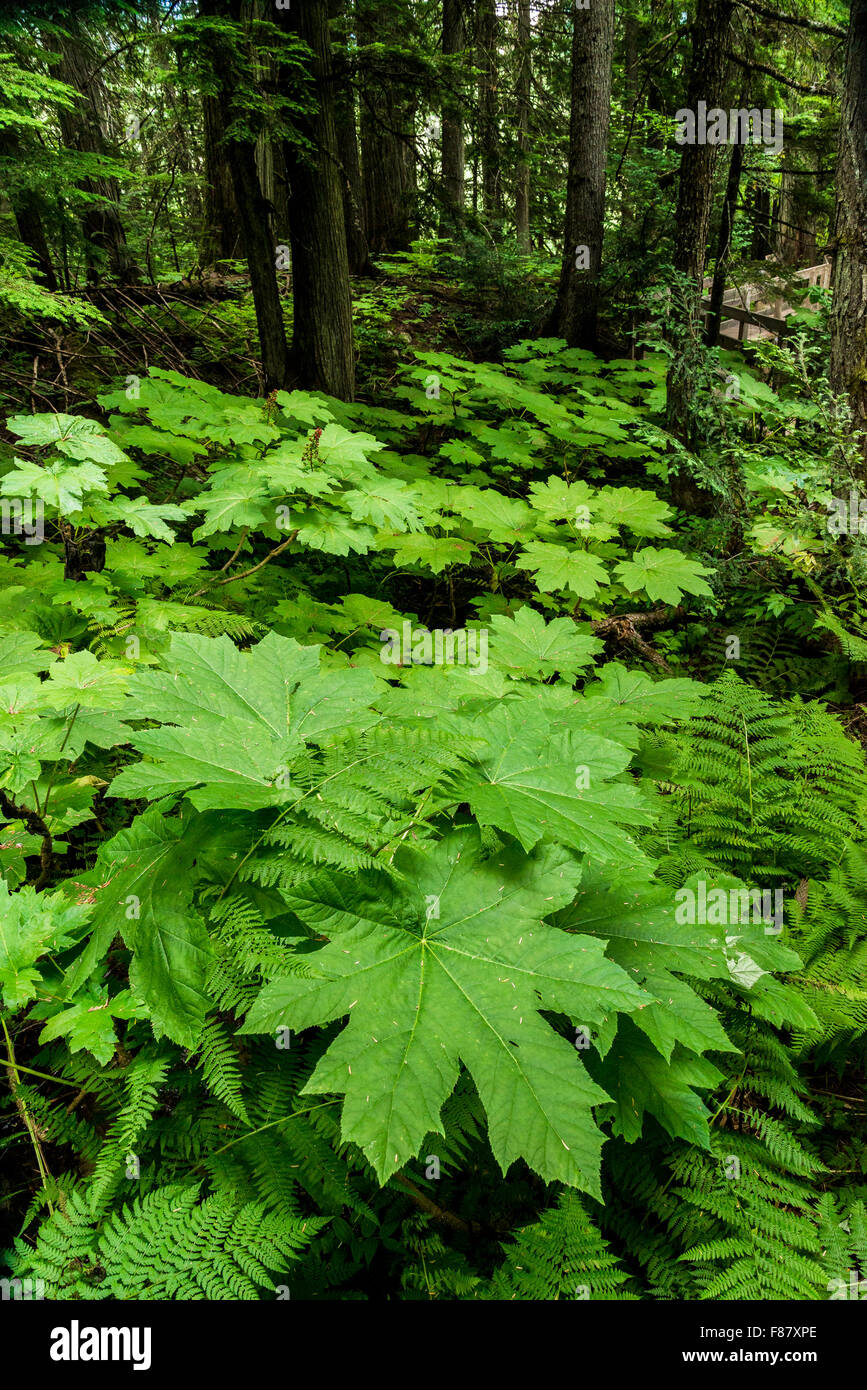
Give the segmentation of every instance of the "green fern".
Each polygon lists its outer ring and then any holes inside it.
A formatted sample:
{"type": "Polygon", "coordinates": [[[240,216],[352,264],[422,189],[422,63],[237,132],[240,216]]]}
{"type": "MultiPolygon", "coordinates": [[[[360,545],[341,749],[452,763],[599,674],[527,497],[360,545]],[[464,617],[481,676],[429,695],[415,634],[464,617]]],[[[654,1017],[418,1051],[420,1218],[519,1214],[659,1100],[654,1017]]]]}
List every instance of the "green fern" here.
{"type": "Polygon", "coordinates": [[[285,1281],[288,1268],[323,1225],[322,1218],[290,1218],[270,1212],[263,1202],[235,1202],[222,1193],[200,1199],[200,1185],[175,1184],[161,1187],[127,1204],[103,1221],[95,1218],[93,1196],[81,1190],[71,1193],[63,1209],[42,1224],[35,1250],[17,1240],[13,1269],[20,1275],[43,1280],[47,1298],[149,1300],[171,1299],[246,1300],[262,1298],[264,1290],[275,1292],[274,1272],[285,1281]]]}
{"type": "Polygon", "coordinates": [[[577,1194],[565,1190],[555,1206],[548,1209],[538,1221],[520,1231],[506,1251],[505,1259],[492,1278],[486,1297],[499,1300],[559,1300],[626,1301],[635,1299],[629,1276],[612,1253],[577,1194]]]}

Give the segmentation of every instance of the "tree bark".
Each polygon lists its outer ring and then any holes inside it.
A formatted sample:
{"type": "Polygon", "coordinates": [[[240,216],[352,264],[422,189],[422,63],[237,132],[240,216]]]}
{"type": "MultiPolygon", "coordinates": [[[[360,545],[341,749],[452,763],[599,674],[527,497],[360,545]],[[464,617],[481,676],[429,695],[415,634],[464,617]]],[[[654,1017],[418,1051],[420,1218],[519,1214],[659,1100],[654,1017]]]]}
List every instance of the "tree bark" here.
{"type": "Polygon", "coordinates": [[[862,456],[867,476],[867,0],[852,0],[848,36],[836,186],[834,285],[830,379],[834,391],[849,392],[856,428],[862,431],[862,456]]]}
{"type": "Polygon", "coordinates": [[[364,223],[364,192],[362,184],[358,140],[355,92],[350,85],[343,90],[338,89],[335,95],[335,113],[337,148],[341,182],[348,260],[350,272],[357,275],[372,275],[373,271],[364,223]]]}
{"type": "MultiPolygon", "coordinates": [[[[221,34],[208,34],[203,46],[220,88],[217,97],[228,134],[223,143],[237,208],[242,247],[248,265],[261,353],[263,382],[266,394],[287,385],[289,378],[289,356],[276,273],[276,251],[270,231],[268,206],[262,194],[256,165],[255,144],[249,139],[232,138],[231,122],[244,113],[238,112],[236,58],[232,40],[221,34]]],[[[237,22],[240,11],[240,0],[199,0],[199,12],[204,17],[230,17],[237,22]]]]}
{"type": "Polygon", "coordinates": [[[594,0],[589,9],[573,11],[569,168],[566,195],[565,248],[554,320],[555,331],[572,346],[594,346],[596,339],[605,206],[605,184],[611,89],[611,70],[614,34],[614,0],[594,0]]]}
{"type": "Polygon", "coordinates": [[[312,155],[290,141],[285,143],[285,160],[289,183],[289,222],[292,253],[294,310],[293,380],[346,401],[354,396],[354,362],[349,271],[342,190],[338,164],[332,74],[332,53],[326,0],[306,0],[287,11],[278,12],[280,27],[304,41],[310,48],[316,110],[298,117],[298,126],[312,148],[312,155]]]}
{"type": "MultiPolygon", "coordinates": [[[[58,116],[64,143],[67,147],[83,153],[102,155],[110,154],[107,100],[104,85],[98,73],[99,60],[88,37],[73,16],[66,20],[68,29],[43,36],[45,47],[60,56],[54,75],[77,91],[79,99],[74,109],[59,107],[58,116]]],[[[121,284],[133,283],[141,278],[141,273],[130,252],[119,211],[120,191],[117,179],[112,177],[95,177],[82,180],[81,189],[99,200],[87,204],[82,217],[88,282],[97,283],[106,265],[111,276],[121,284]]]]}
{"type": "MultiPolygon", "coordinates": [[[[450,95],[443,101],[441,121],[441,161],[443,206],[440,227],[441,234],[448,234],[461,224],[464,213],[465,153],[463,123],[462,96],[459,92],[450,95]]],[[[463,0],[443,0],[442,37],[443,54],[450,57],[464,54],[466,35],[463,0]]]]}
{"type": "Polygon", "coordinates": [[[12,126],[0,129],[0,158],[8,162],[6,183],[9,200],[14,215],[20,241],[34,253],[35,277],[44,287],[53,292],[59,289],[44,228],[39,197],[32,189],[16,184],[16,173],[24,167],[23,154],[17,132],[12,126]]]}
{"type": "MultiPolygon", "coordinates": [[[[681,157],[673,258],[675,271],[692,281],[691,298],[687,308],[688,315],[697,326],[701,323],[700,304],[711,208],[713,176],[717,147],[704,143],[685,143],[681,157]]],[[[696,114],[700,100],[706,102],[708,109],[723,105],[733,13],[732,0],[698,0],[693,32],[686,109],[696,114]]],[[[667,385],[667,427],[688,446],[693,440],[692,375],[677,358],[669,371],[667,385]]],[[[678,504],[697,506],[699,499],[682,470],[675,482],[678,504]]]]}
{"type": "Polygon", "coordinates": [[[530,0],[518,0],[516,58],[517,65],[516,86],[516,106],[518,157],[515,186],[515,230],[519,248],[526,255],[530,250],[530,176],[528,159],[529,141],[531,60],[530,46],[531,34],[530,0]]]}
{"type": "Polygon", "coordinates": [[[706,342],[708,346],[716,346],[722,319],[722,308],[731,249],[731,241],[743,165],[743,144],[739,139],[732,147],[726,189],[720,223],[713,281],[710,298],[710,310],[706,332],[706,342]]]}
{"type": "Polygon", "coordinates": [[[229,260],[235,258],[239,250],[240,234],[238,214],[231,173],[223,144],[224,126],[220,103],[214,96],[203,94],[203,117],[205,169],[205,222],[199,250],[199,260],[202,267],[207,267],[219,260],[229,260]]]}
{"type": "MultiPolygon", "coordinates": [[[[360,86],[360,120],[361,158],[364,194],[364,224],[371,255],[408,250],[412,239],[413,196],[408,163],[414,158],[412,115],[415,98],[403,91],[403,86],[375,57],[365,63],[360,86]]],[[[357,10],[358,44],[365,46],[376,43],[399,43],[407,36],[401,32],[401,13],[393,8],[368,3],[357,10]]]]}
{"type": "Polygon", "coordinates": [[[490,220],[502,216],[502,191],[498,88],[498,42],[499,26],[494,0],[477,0],[477,29],[478,63],[481,73],[479,81],[479,122],[478,141],[481,153],[483,206],[486,217],[490,220]]]}

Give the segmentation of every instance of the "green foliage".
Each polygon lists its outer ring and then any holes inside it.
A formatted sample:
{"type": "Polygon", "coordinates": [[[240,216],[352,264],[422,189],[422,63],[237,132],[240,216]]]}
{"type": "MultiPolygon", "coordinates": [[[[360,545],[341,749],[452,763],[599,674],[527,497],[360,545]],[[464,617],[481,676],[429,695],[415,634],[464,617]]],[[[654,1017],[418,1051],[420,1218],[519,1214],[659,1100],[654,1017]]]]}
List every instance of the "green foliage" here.
{"type": "Polygon", "coordinates": [[[300,1249],[314,1237],[322,1222],[316,1219],[289,1219],[268,1212],[263,1203],[235,1203],[215,1194],[200,1200],[197,1186],[168,1185],[124,1205],[106,1221],[95,1221],[83,1196],[75,1190],[66,1199],[63,1207],[43,1227],[34,1252],[19,1251],[12,1268],[44,1283],[45,1296],[53,1299],[216,1300],[258,1299],[277,1290],[274,1275],[284,1275],[300,1249]]]}
{"type": "Polygon", "coordinates": [[[860,1197],[836,1176],[865,1162],[812,1087],[815,1066],[832,1066],[846,1085],[864,1055],[863,756],[836,716],[818,702],[778,698],[729,672],[712,684],[691,679],[676,638],[665,650],[676,671],[660,677],[657,647],[647,668],[617,660],[641,604],[664,622],[670,605],[708,622],[720,601],[720,577],[637,470],[654,468],[659,441],[641,393],[661,380],[658,361],[601,363],[554,340],[511,348],[500,366],[429,353],[404,372],[395,410],[282,391],[263,405],[162,369],[103,399],[107,424],[69,414],[13,417],[19,461],[8,460],[2,495],[44,504],[44,543],[12,535],[0,608],[0,983],[11,1107],[50,1159],[6,1260],[61,1296],[171,1298],[366,1298],[376,1279],[402,1299],[818,1298],[859,1261],[860,1197]],[[755,885],[783,890],[782,922],[682,914],[684,894],[748,903],[755,885]],[[105,545],[105,565],[66,575],[69,534],[105,545]],[[83,1099],[71,1108],[44,1080],[54,1074],[83,1099]],[[444,646],[442,628],[462,622],[463,645],[444,646]]]}

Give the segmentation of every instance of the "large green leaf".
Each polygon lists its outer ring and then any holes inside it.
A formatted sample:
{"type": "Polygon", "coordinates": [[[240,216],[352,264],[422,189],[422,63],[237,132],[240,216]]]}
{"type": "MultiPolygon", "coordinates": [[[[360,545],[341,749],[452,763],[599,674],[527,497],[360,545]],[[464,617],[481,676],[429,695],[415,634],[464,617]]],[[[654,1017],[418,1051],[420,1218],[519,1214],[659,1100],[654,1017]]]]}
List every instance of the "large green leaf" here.
{"type": "Polygon", "coordinates": [[[601,586],[610,583],[604,566],[598,557],[576,547],[572,548],[540,541],[536,541],[526,545],[517,560],[518,567],[525,570],[534,571],[538,588],[546,593],[570,590],[581,599],[591,599],[598,593],[601,586]]]}
{"type": "Polygon", "coordinates": [[[36,963],[47,951],[63,949],[76,940],[90,913],[89,906],[73,905],[61,894],[36,893],[32,887],[25,887],[12,895],[4,878],[0,877],[0,996],[5,1007],[14,1010],[29,1002],[34,996],[41,976],[36,963]]]}
{"type": "Polygon", "coordinates": [[[622,560],[615,567],[615,573],[631,594],[644,589],[651,601],[676,604],[684,592],[700,596],[712,597],[713,592],[703,576],[713,573],[707,567],[675,550],[648,546],[634,553],[631,560],[622,560]]]}
{"type": "Polygon", "coordinates": [[[199,816],[190,822],[166,818],[156,806],[140,816],[100,849],[97,867],[79,881],[93,901],[93,936],[69,975],[70,989],[77,990],[102,960],[114,936],[120,933],[133,954],[129,977],[131,988],[146,1001],[155,1031],[186,1047],[196,1046],[209,1002],[205,986],[212,955],[208,935],[200,914],[192,907],[196,858],[214,828],[209,816],[199,816]]]}
{"type": "Polygon", "coordinates": [[[591,664],[593,655],[603,650],[603,643],[586,632],[581,631],[571,619],[561,617],[549,622],[527,604],[513,618],[497,615],[492,618],[491,655],[495,664],[504,667],[515,677],[548,677],[558,673],[564,678],[574,676],[579,668],[591,664]]]}
{"type": "Polygon", "coordinates": [[[508,831],[529,851],[544,836],[602,859],[635,856],[635,847],[621,825],[649,824],[653,817],[633,784],[615,780],[631,762],[630,750],[600,735],[563,729],[553,730],[547,714],[530,698],[500,704],[493,712],[472,720],[472,739],[484,740],[483,750],[474,754],[474,767],[460,775],[455,787],[460,798],[467,800],[480,823],[508,831]]]}
{"type": "Polygon", "coordinates": [[[641,1136],[645,1112],[653,1115],[672,1138],[680,1138],[710,1150],[709,1111],[695,1091],[715,1088],[723,1079],[723,1074],[707,1060],[679,1050],[667,1062],[629,1018],[621,1018],[617,1038],[604,1060],[591,1064],[594,1074],[614,1099],[614,1131],[631,1143],[641,1136]]]}
{"type": "Polygon", "coordinates": [[[540,1018],[539,1008],[565,1013],[580,1024],[606,1020],[614,1010],[635,1008],[642,997],[627,976],[605,958],[601,942],[594,948],[542,923],[542,917],[572,898],[580,872],[568,853],[550,848],[529,858],[514,849],[483,857],[478,831],[467,827],[425,851],[403,848],[394,861],[402,879],[391,883],[380,875],[323,874],[287,894],[290,909],[331,942],[304,961],[311,975],[282,977],[265,987],[250,1014],[244,1032],[269,1032],[285,1025],[299,1030],[348,1016],[350,1022],[322,1058],[304,1091],[345,1094],[342,1134],[361,1145],[383,1182],[414,1154],[428,1131],[443,1132],[440,1109],[456,1083],[460,1060],[468,1067],[487,1113],[490,1143],[503,1172],[520,1156],[547,1180],[560,1180],[599,1195],[599,1156],[603,1137],[592,1121],[592,1107],[608,1097],[588,1080],[575,1049],[540,1018]]]}
{"type": "Polygon", "coordinates": [[[214,639],[195,634],[174,634],[163,660],[164,670],[137,673],[132,680],[128,716],[160,721],[162,727],[140,731],[130,741],[152,761],[125,768],[111,784],[110,795],[137,797],[191,791],[190,799],[197,808],[257,808],[291,801],[289,767],[307,741],[318,741],[347,723],[374,698],[381,682],[370,672],[347,670],[323,674],[318,671],[319,647],[302,647],[293,640],[272,633],[248,652],[242,652],[226,637],[214,639]]]}

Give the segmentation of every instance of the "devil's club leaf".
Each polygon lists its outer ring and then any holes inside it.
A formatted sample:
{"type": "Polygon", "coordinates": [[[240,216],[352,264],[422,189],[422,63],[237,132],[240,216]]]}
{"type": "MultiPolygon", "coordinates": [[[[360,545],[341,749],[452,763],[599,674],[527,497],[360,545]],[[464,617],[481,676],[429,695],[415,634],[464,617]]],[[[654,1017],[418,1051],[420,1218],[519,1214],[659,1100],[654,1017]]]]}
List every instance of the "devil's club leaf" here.
{"type": "Polygon", "coordinates": [[[635,552],[631,560],[622,560],[615,567],[615,573],[631,594],[643,589],[651,600],[674,604],[679,602],[683,592],[701,596],[712,597],[713,592],[704,577],[713,571],[673,549],[664,549],[648,546],[635,552]]]}
{"type": "Polygon", "coordinates": [[[546,714],[529,698],[501,705],[491,713],[473,720],[472,737],[485,740],[485,751],[475,754],[475,765],[460,778],[456,791],[469,803],[479,823],[502,829],[515,836],[528,851],[544,836],[602,858],[634,857],[634,845],[620,826],[649,823],[652,818],[632,784],[609,780],[621,774],[630,761],[630,752],[620,744],[592,733],[553,730],[546,714]]]}
{"type": "Polygon", "coordinates": [[[588,633],[582,632],[570,618],[557,618],[549,623],[531,607],[525,605],[512,619],[498,614],[492,618],[492,655],[496,664],[505,667],[511,675],[548,677],[558,672],[562,677],[574,676],[579,667],[591,664],[593,655],[603,650],[603,644],[588,633]]]}
{"type": "Polygon", "coordinates": [[[629,1018],[622,1018],[616,1041],[602,1063],[592,1064],[595,1075],[615,1099],[614,1131],[631,1143],[641,1135],[645,1112],[652,1114],[670,1135],[710,1149],[709,1112],[693,1088],[712,1089],[723,1079],[722,1073],[706,1059],[678,1049],[667,1062],[629,1018]]]}
{"type": "Polygon", "coordinates": [[[536,586],[545,593],[570,590],[581,599],[592,599],[599,591],[601,585],[607,585],[609,581],[605,567],[598,557],[584,550],[539,541],[535,541],[525,546],[516,563],[521,570],[535,571],[536,586]]]}
{"type": "Polygon", "coordinates": [[[89,907],[72,905],[60,894],[37,894],[30,886],[10,895],[6,880],[0,876],[0,998],[7,1009],[17,1009],[34,997],[40,976],[36,963],[46,951],[62,949],[75,940],[89,914],[89,907]]]}
{"type": "Polygon", "coordinates": [[[166,671],[149,671],[136,676],[131,685],[130,716],[160,720],[166,727],[138,732],[131,740],[137,749],[155,760],[126,769],[111,783],[112,796],[153,796],[193,789],[190,799],[199,809],[222,807],[253,809],[286,801],[290,796],[287,769],[306,741],[317,740],[334,728],[350,722],[354,711],[370,703],[379,685],[372,673],[350,670],[322,675],[318,672],[319,648],[301,647],[293,640],[270,634],[248,653],[240,652],[227,637],[213,639],[194,634],[175,634],[164,660],[166,671]]]}
{"type": "Polygon", "coordinates": [[[195,818],[191,826],[178,820],[166,819],[153,807],[101,848],[97,868],[81,882],[85,888],[92,886],[94,933],[67,981],[76,990],[101,958],[115,935],[120,933],[134,954],[129,976],[132,987],[146,1001],[156,1033],[164,1032],[174,1041],[188,1047],[196,1045],[209,1001],[204,987],[212,950],[204,923],[192,905],[195,859],[212,828],[206,815],[195,818]]]}
{"type": "Polygon", "coordinates": [[[439,1111],[456,1083],[461,1060],[471,1073],[487,1113],[490,1143],[503,1172],[520,1156],[547,1180],[560,1180],[599,1195],[599,1156],[603,1137],[592,1121],[591,1107],[608,1099],[588,1078],[574,1048],[539,1016],[539,1008],[562,1012],[580,1023],[602,1023],[613,1010],[635,1008],[642,997],[625,973],[605,958],[603,942],[580,941],[543,923],[541,918],[572,899],[581,872],[568,852],[551,847],[528,858],[513,849],[482,858],[479,832],[467,827],[425,852],[404,848],[394,860],[403,877],[394,884],[374,875],[324,874],[287,894],[290,909],[331,942],[305,961],[314,977],[289,976],[266,985],[250,1014],[244,1031],[264,1033],[285,1025],[299,1030],[349,1015],[349,1023],[319,1063],[305,1091],[344,1093],[343,1135],[361,1145],[383,1182],[415,1153],[427,1132],[443,1132],[439,1111]]]}

